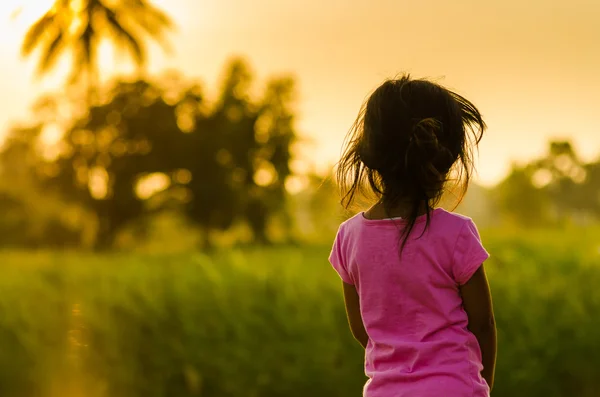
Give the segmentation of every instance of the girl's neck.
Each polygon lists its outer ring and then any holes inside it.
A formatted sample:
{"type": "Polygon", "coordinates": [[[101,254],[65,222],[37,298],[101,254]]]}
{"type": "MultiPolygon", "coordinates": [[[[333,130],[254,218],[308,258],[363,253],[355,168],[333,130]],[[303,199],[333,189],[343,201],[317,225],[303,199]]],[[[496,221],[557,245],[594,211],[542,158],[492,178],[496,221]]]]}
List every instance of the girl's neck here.
{"type": "MultiPolygon", "coordinates": [[[[374,220],[378,220],[394,218],[401,218],[408,219],[412,215],[413,207],[410,203],[401,203],[397,205],[392,208],[386,208],[383,202],[379,201],[379,202],[372,206],[369,210],[365,211],[364,216],[368,219],[374,220]]],[[[426,203],[422,203],[416,216],[420,216],[427,213],[426,203]]]]}

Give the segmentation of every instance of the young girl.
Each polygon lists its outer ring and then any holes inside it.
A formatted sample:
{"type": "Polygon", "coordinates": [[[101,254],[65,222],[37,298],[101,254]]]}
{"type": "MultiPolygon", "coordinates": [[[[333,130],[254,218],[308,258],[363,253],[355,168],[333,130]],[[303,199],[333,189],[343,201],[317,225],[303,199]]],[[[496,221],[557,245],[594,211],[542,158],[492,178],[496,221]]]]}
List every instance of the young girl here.
{"type": "Polygon", "coordinates": [[[471,219],[436,207],[449,180],[461,181],[465,192],[472,167],[472,148],[478,144],[486,126],[479,112],[471,102],[437,84],[404,76],[384,83],[370,96],[350,134],[346,150],[338,166],[337,176],[343,192],[343,202],[347,207],[366,185],[380,198],[376,204],[340,225],[329,260],[341,278],[350,328],[354,336],[366,350],[365,371],[369,379],[364,388],[364,397],[488,397],[494,380],[496,352],[496,332],[489,288],[482,263],[490,256],[483,247],[476,227],[471,219]]]}

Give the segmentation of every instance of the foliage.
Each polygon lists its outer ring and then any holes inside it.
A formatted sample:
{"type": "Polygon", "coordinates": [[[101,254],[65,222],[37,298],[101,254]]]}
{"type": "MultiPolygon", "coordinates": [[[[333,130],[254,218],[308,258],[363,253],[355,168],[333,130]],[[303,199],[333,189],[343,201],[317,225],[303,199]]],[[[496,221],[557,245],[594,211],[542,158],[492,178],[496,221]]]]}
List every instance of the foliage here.
{"type": "Polygon", "coordinates": [[[313,172],[307,175],[303,175],[306,179],[306,184],[305,188],[290,197],[288,210],[294,222],[295,235],[299,241],[314,243],[320,243],[328,241],[334,237],[341,222],[347,219],[352,214],[343,209],[340,204],[339,193],[337,186],[332,176],[323,177],[313,172]]]}
{"type": "MultiPolygon", "coordinates": [[[[339,280],[326,262],[329,247],[317,247],[237,250],[206,256],[198,254],[178,255],[133,255],[88,256],[65,254],[1,254],[7,274],[1,279],[3,313],[0,330],[12,338],[0,337],[0,350],[13,352],[0,358],[0,374],[10,374],[0,384],[5,397],[31,395],[31,384],[21,382],[32,378],[39,392],[58,387],[50,384],[65,367],[49,364],[65,362],[60,338],[74,322],[65,316],[75,303],[79,304],[82,334],[77,355],[82,365],[72,370],[70,381],[77,380],[85,395],[97,397],[172,396],[359,396],[363,381],[361,349],[350,337],[344,312],[339,280]]],[[[598,231],[576,229],[559,232],[544,231],[512,234],[507,231],[483,232],[483,238],[492,256],[487,266],[494,297],[499,333],[499,358],[495,396],[557,397],[574,395],[584,397],[596,396],[600,384],[596,374],[600,356],[599,318],[600,298],[597,287],[600,282],[598,231]]]]}
{"type": "Polygon", "coordinates": [[[40,164],[40,159],[36,144],[42,131],[41,125],[35,125],[31,127],[15,127],[10,133],[4,145],[4,149],[0,154],[0,207],[4,214],[0,222],[0,240],[3,246],[53,247],[80,246],[86,244],[83,240],[86,232],[79,221],[83,214],[81,209],[75,206],[67,207],[51,186],[44,190],[40,182],[48,168],[40,164]]]}
{"type": "Polygon", "coordinates": [[[90,88],[96,83],[96,66],[99,44],[107,38],[119,50],[125,50],[132,55],[137,65],[141,67],[146,64],[147,50],[144,40],[144,35],[166,46],[165,32],[173,28],[173,23],[165,13],[152,5],[148,0],[119,0],[110,4],[100,0],[55,0],[51,8],[30,27],[23,40],[21,50],[23,56],[29,56],[38,49],[41,53],[38,65],[38,74],[44,74],[53,69],[60,57],[70,51],[73,59],[72,80],[79,81],[81,77],[87,75],[90,88]]]}
{"type": "Polygon", "coordinates": [[[533,227],[572,223],[586,224],[597,222],[600,218],[600,200],[597,192],[600,185],[600,161],[585,163],[580,159],[573,146],[567,141],[554,141],[549,144],[548,152],[544,157],[532,160],[525,165],[519,166],[515,165],[510,173],[494,190],[499,209],[506,218],[516,224],[533,227]]]}
{"type": "MultiPolygon", "coordinates": [[[[117,81],[103,96],[104,100],[90,107],[88,111],[58,126],[53,122],[58,118],[60,98],[50,98],[37,107],[43,116],[31,129],[13,129],[0,157],[0,165],[7,172],[21,165],[15,151],[26,151],[30,160],[27,164],[28,176],[33,188],[21,195],[33,194],[36,190],[54,192],[63,200],[66,208],[79,208],[90,216],[96,230],[94,243],[97,248],[110,248],[123,228],[136,224],[139,233],[147,233],[146,225],[152,215],[162,210],[177,208],[204,231],[205,243],[210,246],[210,231],[228,229],[241,222],[248,224],[256,242],[269,243],[268,224],[275,215],[283,214],[286,194],[285,181],[290,174],[291,148],[295,140],[293,103],[295,95],[294,81],[288,78],[273,79],[268,82],[262,97],[256,99],[250,96],[253,78],[248,66],[241,60],[233,60],[227,67],[220,95],[215,104],[209,105],[199,86],[176,75],[170,75],[160,80],[117,81]],[[44,130],[52,127],[66,130],[54,148],[54,157],[45,156],[39,148],[39,137],[44,130]]],[[[19,204],[10,202],[11,196],[4,200],[5,208],[19,204]]]]}

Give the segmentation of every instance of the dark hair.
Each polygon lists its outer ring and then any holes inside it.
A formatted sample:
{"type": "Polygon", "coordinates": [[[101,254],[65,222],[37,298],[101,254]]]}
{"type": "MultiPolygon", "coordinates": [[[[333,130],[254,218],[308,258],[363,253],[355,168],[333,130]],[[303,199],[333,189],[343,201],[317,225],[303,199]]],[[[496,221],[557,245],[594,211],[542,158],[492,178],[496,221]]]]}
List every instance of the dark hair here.
{"type": "Polygon", "coordinates": [[[400,204],[406,204],[410,211],[402,236],[402,249],[406,243],[420,213],[425,209],[427,216],[426,228],[429,224],[431,211],[439,203],[447,183],[452,180],[461,188],[459,201],[464,196],[473,168],[473,149],[480,141],[486,126],[477,108],[465,98],[435,83],[425,80],[412,80],[408,74],[396,79],[387,80],[375,90],[362,107],[358,117],[348,135],[344,152],[337,169],[337,179],[342,191],[342,204],[349,209],[356,197],[368,185],[373,193],[378,196],[386,212],[400,204]]]}

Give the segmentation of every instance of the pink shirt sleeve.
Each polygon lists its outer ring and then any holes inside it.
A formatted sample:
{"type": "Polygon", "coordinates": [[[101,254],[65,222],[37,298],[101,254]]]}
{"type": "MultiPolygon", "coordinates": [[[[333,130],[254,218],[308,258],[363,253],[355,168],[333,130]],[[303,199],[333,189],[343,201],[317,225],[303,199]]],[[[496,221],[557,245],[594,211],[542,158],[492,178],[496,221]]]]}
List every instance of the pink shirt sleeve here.
{"type": "Polygon", "coordinates": [[[335,239],[333,245],[332,250],[329,257],[329,261],[340,277],[344,283],[355,285],[347,269],[347,264],[345,260],[345,256],[343,247],[344,237],[344,231],[341,226],[338,231],[335,239]]]}
{"type": "Polygon", "coordinates": [[[457,284],[462,285],[466,283],[473,275],[476,271],[490,256],[483,246],[476,226],[473,221],[469,219],[462,227],[458,237],[454,251],[453,260],[453,277],[457,284]]]}

